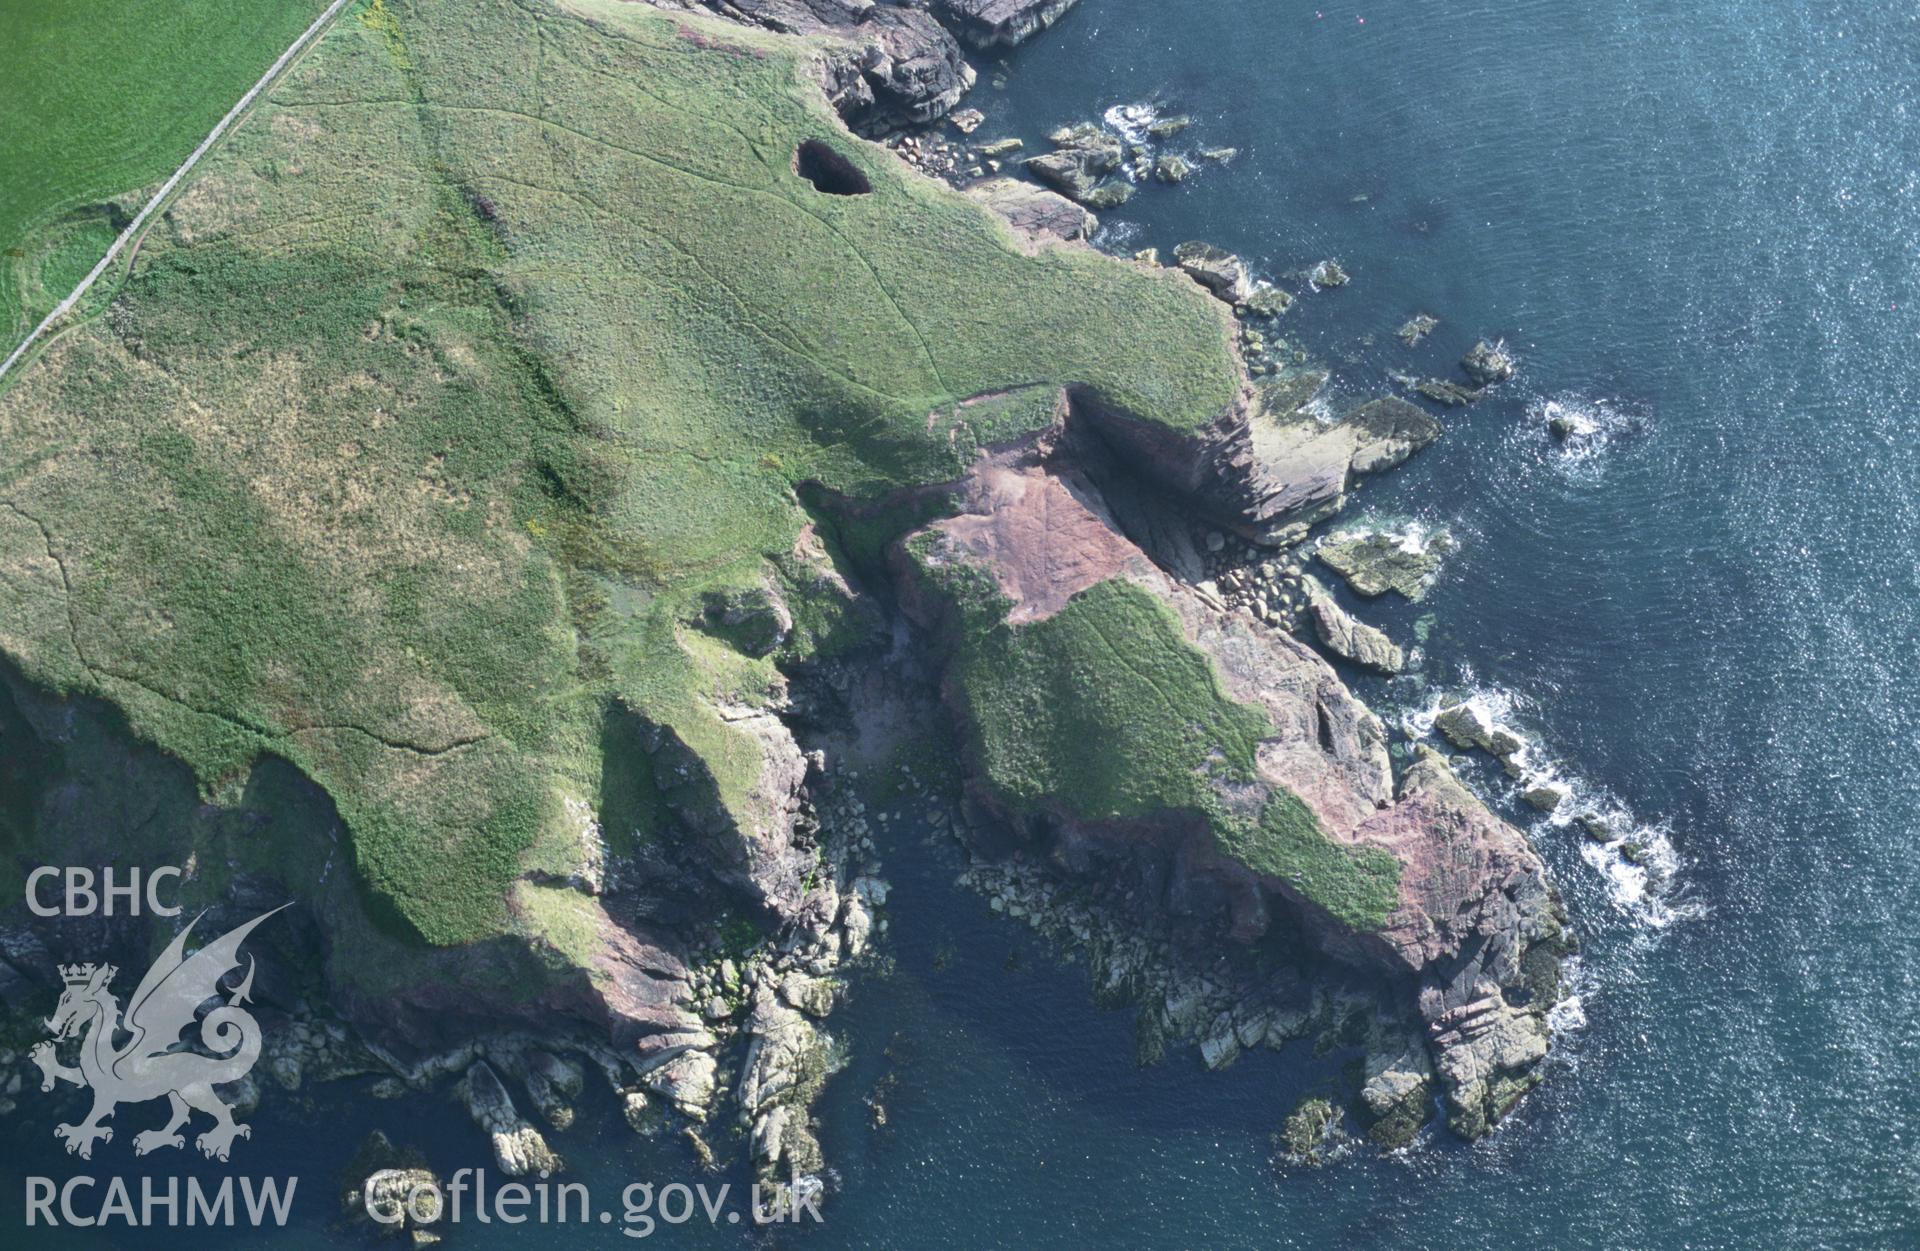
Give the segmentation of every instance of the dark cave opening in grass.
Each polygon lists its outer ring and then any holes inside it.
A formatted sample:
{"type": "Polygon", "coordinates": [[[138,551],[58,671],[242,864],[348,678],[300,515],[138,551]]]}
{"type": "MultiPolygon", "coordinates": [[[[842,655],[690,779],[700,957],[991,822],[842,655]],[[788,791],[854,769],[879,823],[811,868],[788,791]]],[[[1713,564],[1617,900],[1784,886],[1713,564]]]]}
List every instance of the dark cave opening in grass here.
{"type": "Polygon", "coordinates": [[[862,195],[871,192],[872,186],[866,175],[846,157],[820,139],[807,139],[797,147],[795,155],[795,171],[823,193],[842,196],[862,195]]]}

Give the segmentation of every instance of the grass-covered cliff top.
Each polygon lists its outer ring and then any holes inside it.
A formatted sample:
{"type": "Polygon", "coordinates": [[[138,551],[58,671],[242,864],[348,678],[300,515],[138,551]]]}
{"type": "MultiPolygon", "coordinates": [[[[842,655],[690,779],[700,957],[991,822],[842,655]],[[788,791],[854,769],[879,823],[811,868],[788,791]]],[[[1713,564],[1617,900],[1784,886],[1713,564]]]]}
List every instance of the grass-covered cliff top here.
{"type": "Polygon", "coordinates": [[[1013,625],[991,576],[931,529],[910,539],[908,548],[923,570],[955,604],[960,622],[950,677],[964,702],[972,751],[985,782],[1014,812],[1044,810],[1091,822],[1147,822],[1190,819],[1204,823],[1219,850],[1258,872],[1282,881],[1350,927],[1381,929],[1397,904],[1401,864],[1383,849],[1345,846],[1330,839],[1311,809],[1291,792],[1256,779],[1257,749],[1274,730],[1266,710],[1228,696],[1210,657],[1187,640],[1174,609],[1147,588],[1117,576],[1078,592],[1053,616],[1013,625]]]}
{"type": "MultiPolygon", "coordinates": [[[[567,868],[581,827],[566,801],[601,802],[632,777],[603,779],[609,706],[633,707],[694,749],[719,800],[746,821],[760,756],[714,709],[766,700],[780,655],[756,658],[691,625],[704,592],[780,584],[805,520],[793,486],[810,479],[858,496],[957,475],[986,431],[950,414],[961,397],[1030,384],[1084,383],[1146,419],[1190,428],[1230,401],[1237,379],[1216,306],[1188,281],[1070,249],[1024,256],[999,220],[842,132],[804,71],[808,45],[605,0],[544,3],[371,0],[341,21],[197,175],[147,237],[129,277],[104,311],[58,338],[0,394],[0,648],[36,683],[111,700],[139,733],[188,762],[209,794],[231,793],[260,756],[284,757],[338,804],[362,879],[419,936],[446,944],[508,929],[511,883],[530,867],[567,868]],[[824,137],[871,181],[867,195],[827,196],[793,172],[797,144],[824,137]]],[[[979,409],[1032,421],[1031,405],[979,409]]]]}

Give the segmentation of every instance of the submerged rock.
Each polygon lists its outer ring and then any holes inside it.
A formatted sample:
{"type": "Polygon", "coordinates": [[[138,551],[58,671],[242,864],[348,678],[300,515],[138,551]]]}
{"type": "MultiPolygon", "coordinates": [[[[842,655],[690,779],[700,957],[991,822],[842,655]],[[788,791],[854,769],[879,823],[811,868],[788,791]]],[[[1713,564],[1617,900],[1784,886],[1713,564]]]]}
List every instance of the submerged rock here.
{"type": "Polygon", "coordinates": [[[1456,407],[1468,405],[1480,399],[1484,393],[1482,389],[1470,388],[1448,380],[1434,379],[1424,379],[1415,384],[1414,390],[1427,399],[1449,406],[1456,407]]]}
{"type": "Polygon", "coordinates": [[[1516,367],[1513,359],[1505,348],[1504,341],[1492,344],[1482,339],[1468,351],[1461,361],[1461,366],[1472,380],[1483,387],[1506,381],[1514,375],[1516,367]]]}
{"type": "Polygon", "coordinates": [[[1334,288],[1346,285],[1350,281],[1350,277],[1336,261],[1328,259],[1319,263],[1309,274],[1308,280],[1315,288],[1334,288]]]}
{"type": "Polygon", "coordinates": [[[1334,1144],[1338,1133],[1339,1111],[1329,1100],[1321,1097],[1310,1097],[1303,1100],[1286,1119],[1279,1136],[1285,1158],[1295,1163],[1317,1165],[1323,1163],[1325,1154],[1334,1144]]]}
{"type": "Polygon", "coordinates": [[[1549,432],[1556,440],[1565,443],[1590,438],[1599,433],[1600,427],[1592,418],[1576,411],[1555,405],[1551,407],[1552,413],[1547,422],[1549,432]]]}
{"type": "Polygon", "coordinates": [[[1431,333],[1439,324],[1438,319],[1428,314],[1420,313],[1413,316],[1395,332],[1403,343],[1410,347],[1415,346],[1431,333]]]}

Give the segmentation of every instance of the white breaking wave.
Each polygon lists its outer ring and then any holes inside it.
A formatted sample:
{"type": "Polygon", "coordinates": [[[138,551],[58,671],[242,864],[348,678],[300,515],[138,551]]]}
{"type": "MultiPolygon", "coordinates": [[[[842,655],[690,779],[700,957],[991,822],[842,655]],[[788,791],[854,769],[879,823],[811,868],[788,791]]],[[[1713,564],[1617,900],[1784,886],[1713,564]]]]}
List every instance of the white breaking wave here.
{"type": "Polygon", "coordinates": [[[1544,460],[1562,474],[1577,479],[1594,480],[1602,476],[1610,454],[1625,443],[1645,433],[1651,425],[1648,416],[1618,400],[1564,394],[1556,397],[1537,399],[1529,406],[1528,439],[1545,440],[1544,460]]]}
{"type": "Polygon", "coordinates": [[[1147,103],[1133,103],[1112,106],[1103,113],[1102,120],[1106,126],[1130,144],[1144,144],[1150,140],[1149,128],[1162,117],[1154,105],[1147,103]]]}
{"type": "Polygon", "coordinates": [[[1474,685],[1461,694],[1436,699],[1401,715],[1401,729],[1412,740],[1436,737],[1435,721],[1442,709],[1465,703],[1483,724],[1517,738],[1523,745],[1500,763],[1512,784],[1506,797],[1515,800],[1538,788],[1557,790],[1563,797],[1550,813],[1541,813],[1535,828],[1565,830],[1577,836],[1580,859],[1594,871],[1610,903],[1619,913],[1646,928],[1657,929],[1704,914],[1700,904],[1679,901],[1677,887],[1683,865],[1666,822],[1641,822],[1616,795],[1568,771],[1550,755],[1538,736],[1520,727],[1527,703],[1514,693],[1495,687],[1474,685]]]}
{"type": "Polygon", "coordinates": [[[1566,959],[1562,967],[1562,984],[1567,994],[1547,1012],[1547,1026],[1556,1040],[1563,1036],[1583,1030],[1588,1022],[1585,1007],[1585,994],[1590,988],[1591,978],[1581,957],[1576,955],[1566,959]]]}

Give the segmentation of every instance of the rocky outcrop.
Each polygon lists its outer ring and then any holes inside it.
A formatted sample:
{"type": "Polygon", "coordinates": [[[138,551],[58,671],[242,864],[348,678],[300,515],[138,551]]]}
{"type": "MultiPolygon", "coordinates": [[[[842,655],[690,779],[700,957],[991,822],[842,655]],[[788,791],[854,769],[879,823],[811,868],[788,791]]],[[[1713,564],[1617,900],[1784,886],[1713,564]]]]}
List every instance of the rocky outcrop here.
{"type": "Polygon", "coordinates": [[[1247,267],[1240,257],[1215,246],[1199,241],[1188,241],[1175,246],[1174,255],[1179,268],[1222,300],[1230,304],[1242,303],[1253,294],[1253,283],[1247,267]]]}
{"type": "Polygon", "coordinates": [[[1398,338],[1408,347],[1416,346],[1428,336],[1439,325],[1439,319],[1427,313],[1418,313],[1411,317],[1395,331],[1398,338]]]}
{"type": "Polygon", "coordinates": [[[1361,667],[1385,674],[1398,673],[1406,666],[1405,652],[1378,628],[1356,620],[1340,606],[1323,584],[1309,576],[1302,580],[1307,613],[1321,642],[1332,653],[1361,667]]]}
{"type": "Polygon", "coordinates": [[[1322,418],[1324,372],[1303,370],[1248,385],[1239,400],[1207,427],[1184,433],[1143,422],[1103,404],[1098,396],[1079,388],[1069,390],[1075,423],[1098,436],[1133,473],[1176,495],[1180,503],[1203,518],[1263,546],[1284,546],[1300,542],[1312,525],[1340,512],[1356,479],[1395,466],[1439,436],[1440,423],[1410,403],[1387,397],[1364,404],[1331,422],[1322,418]]]}
{"type": "Polygon", "coordinates": [[[1000,178],[975,184],[967,189],[969,195],[985,204],[1006,219],[1025,239],[1034,244],[1088,239],[1099,226],[1094,214],[1064,196],[1021,180],[1000,178]]]}
{"type": "MultiPolygon", "coordinates": [[[[940,541],[911,540],[904,548],[965,562],[991,576],[1014,624],[1040,621],[1095,584],[1122,577],[1171,606],[1189,643],[1207,657],[1228,697],[1264,710],[1272,731],[1258,748],[1255,780],[1231,802],[1257,811],[1266,795],[1285,791],[1307,807],[1326,838],[1338,847],[1389,854],[1401,866],[1397,898],[1380,929],[1357,928],[1331,914],[1290,876],[1268,876],[1221,852],[1202,817],[1174,812],[1135,820],[1084,820],[1055,804],[1039,827],[1018,812],[1001,813],[1015,825],[1050,841],[1056,863],[1092,867],[1138,855],[1162,866],[1160,907],[1170,914],[1214,917],[1215,931],[1251,943],[1284,913],[1329,955],[1400,985],[1429,1027],[1428,1044],[1454,1126],[1470,1136],[1484,1131],[1530,1083],[1547,1043],[1544,1013],[1558,993],[1554,979],[1563,940],[1561,914],[1538,857],[1519,833],[1493,815],[1456,780],[1438,756],[1424,755],[1395,786],[1382,724],[1309,648],[1165,574],[1120,531],[1096,486],[1040,441],[987,455],[966,485],[957,514],[928,528],[940,541]]],[[[1419,1066],[1405,1066],[1376,1090],[1384,1115],[1407,1099],[1419,1066]]],[[[905,601],[919,621],[941,629],[940,592],[921,584],[905,601]]],[[[923,567],[903,555],[898,568],[910,583],[923,567]]],[[[994,808],[995,794],[976,785],[975,798],[994,808]]]]}
{"type": "MultiPolygon", "coordinates": [[[[416,1229],[437,1222],[441,1214],[440,1197],[445,1191],[435,1174],[423,1167],[379,1169],[370,1174],[350,1197],[348,1206],[384,1228],[396,1232],[411,1228],[416,1229]]],[[[427,1245],[416,1237],[414,1245],[427,1245]]]]}
{"type": "Polygon", "coordinates": [[[1423,749],[1398,786],[1395,803],[1364,821],[1356,835],[1397,854],[1403,863],[1402,902],[1385,936],[1392,955],[1420,978],[1419,1001],[1453,1129],[1469,1137],[1482,1133],[1534,1084],[1551,1038],[1545,1012],[1559,998],[1559,961],[1572,947],[1563,912],[1537,855],[1519,832],[1496,817],[1458,781],[1439,754],[1423,749]]]}
{"type": "Polygon", "coordinates": [[[1049,139],[1055,146],[1053,151],[1028,158],[1023,164],[1028,173],[1071,199],[1084,204],[1098,204],[1113,199],[1101,193],[1110,186],[1104,178],[1120,167],[1125,154],[1124,147],[1118,138],[1089,123],[1054,130],[1049,139]]]}
{"type": "Polygon", "coordinates": [[[1286,1158],[1292,1163],[1317,1165],[1323,1163],[1326,1156],[1338,1143],[1340,1114],[1338,1109],[1324,1097],[1315,1096],[1303,1099],[1287,1117],[1280,1132],[1281,1145],[1286,1158]]]}
{"type": "Polygon", "coordinates": [[[1522,750],[1526,744],[1519,735],[1494,721],[1490,714],[1472,701],[1463,701],[1441,709],[1435,717],[1434,728],[1456,747],[1462,750],[1478,748],[1504,761],[1522,750]]]}
{"type": "Polygon", "coordinates": [[[574,1101],[578,1099],[584,1089],[585,1075],[577,1064],[543,1049],[534,1049],[520,1053],[519,1076],[541,1114],[554,1129],[563,1131],[571,1126],[575,1118],[574,1101]]]}
{"type": "Polygon", "coordinates": [[[1322,563],[1341,575],[1356,593],[1373,599],[1390,591],[1416,602],[1423,598],[1431,581],[1454,546],[1454,541],[1445,531],[1395,533],[1372,531],[1333,535],[1321,542],[1315,552],[1322,563]]]}
{"type": "Polygon", "coordinates": [[[822,78],[827,97],[851,127],[863,133],[881,132],[896,126],[934,121],[955,107],[977,78],[954,36],[924,9],[865,0],[665,0],[671,7],[704,9],[735,21],[786,33],[832,37],[837,44],[823,57],[822,78]]]}
{"type": "MultiPolygon", "coordinates": [[[[647,1071],[642,1079],[647,1088],[667,1099],[682,1115],[697,1122],[706,1120],[718,1086],[718,1064],[711,1051],[688,1046],[647,1071]]],[[[708,1036],[702,1040],[710,1047],[717,1041],[708,1036]]]]}
{"type": "Polygon", "coordinates": [[[1015,45],[1049,26],[1074,5],[1074,0],[933,0],[933,9],[947,25],[970,44],[982,48],[1015,45]]]}
{"type": "Polygon", "coordinates": [[[1414,384],[1414,390],[1425,399],[1451,407],[1463,407],[1480,400],[1485,389],[1467,387],[1450,380],[1438,379],[1422,379],[1414,384]]]}
{"type": "Polygon", "coordinates": [[[509,1095],[494,1069],[484,1060],[471,1066],[456,1093],[477,1125],[489,1135],[496,1164],[504,1174],[517,1177],[534,1172],[558,1172],[563,1167],[560,1159],[549,1147],[537,1129],[520,1117],[509,1095]]]}
{"type": "Polygon", "coordinates": [[[1516,364],[1506,349],[1504,341],[1494,344],[1481,339],[1466,353],[1461,362],[1462,368],[1475,383],[1483,387],[1506,381],[1512,377],[1516,370],[1516,364]]]}
{"type": "Polygon", "coordinates": [[[1251,537],[1273,543],[1299,539],[1310,525],[1342,510],[1354,479],[1395,466],[1437,438],[1441,428],[1432,417],[1409,403],[1389,397],[1367,402],[1331,424],[1321,419],[1314,407],[1326,375],[1307,371],[1261,389],[1261,405],[1250,425],[1251,456],[1244,489],[1252,498],[1243,517],[1254,528],[1251,537]]]}
{"type": "Polygon", "coordinates": [[[1308,282],[1317,289],[1337,288],[1348,284],[1350,276],[1336,260],[1328,259],[1316,265],[1308,274],[1308,282]]]}
{"type": "Polygon", "coordinates": [[[714,703],[711,711],[728,732],[749,743],[756,766],[743,793],[724,793],[700,751],[690,748],[672,725],[645,723],[640,730],[642,741],[650,750],[663,798],[682,823],[697,836],[713,873],[723,882],[749,892],[780,917],[791,916],[804,895],[804,881],[815,859],[796,831],[796,820],[802,808],[801,790],[810,766],[781,716],[787,704],[783,679],[763,706],[714,703]]]}

